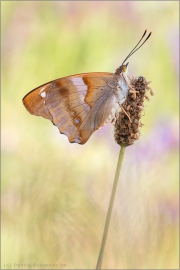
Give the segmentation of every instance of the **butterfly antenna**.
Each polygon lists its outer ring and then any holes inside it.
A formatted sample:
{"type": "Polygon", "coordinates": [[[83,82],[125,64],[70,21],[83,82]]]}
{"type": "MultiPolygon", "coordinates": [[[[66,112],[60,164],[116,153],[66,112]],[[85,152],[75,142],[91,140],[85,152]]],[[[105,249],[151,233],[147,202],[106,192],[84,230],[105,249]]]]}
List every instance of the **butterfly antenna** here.
{"type": "Polygon", "coordinates": [[[146,29],[138,43],[136,45],[131,51],[125,59],[122,64],[128,59],[130,55],[137,47],[146,34],[147,30],[148,29],[146,29]]]}
{"type": "Polygon", "coordinates": [[[142,44],[128,56],[128,58],[138,50],[139,50],[140,47],[148,40],[152,33],[151,31],[149,34],[142,44]]]}
{"type": "Polygon", "coordinates": [[[137,48],[137,47],[140,43],[146,34],[147,30],[148,29],[146,29],[143,35],[137,44],[131,51],[125,59],[122,64],[123,65],[126,60],[136,51],[148,40],[152,33],[151,31],[148,36],[141,45],[137,48]]]}

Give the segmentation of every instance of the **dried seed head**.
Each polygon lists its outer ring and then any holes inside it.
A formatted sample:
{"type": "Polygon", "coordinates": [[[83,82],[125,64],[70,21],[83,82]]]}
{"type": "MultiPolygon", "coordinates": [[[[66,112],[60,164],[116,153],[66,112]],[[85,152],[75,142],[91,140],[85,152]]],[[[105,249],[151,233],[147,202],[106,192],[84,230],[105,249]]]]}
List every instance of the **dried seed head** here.
{"type": "Polygon", "coordinates": [[[130,89],[125,102],[123,103],[121,112],[117,115],[115,120],[114,123],[114,133],[115,141],[120,145],[127,146],[132,145],[135,141],[139,139],[140,135],[140,129],[143,125],[140,121],[142,114],[144,114],[144,101],[146,98],[149,102],[149,98],[147,95],[147,91],[150,91],[151,96],[152,95],[154,94],[153,90],[147,85],[151,82],[147,82],[145,78],[141,76],[139,77],[133,77],[130,82],[130,89]],[[133,91],[134,88],[134,93],[133,91]]]}

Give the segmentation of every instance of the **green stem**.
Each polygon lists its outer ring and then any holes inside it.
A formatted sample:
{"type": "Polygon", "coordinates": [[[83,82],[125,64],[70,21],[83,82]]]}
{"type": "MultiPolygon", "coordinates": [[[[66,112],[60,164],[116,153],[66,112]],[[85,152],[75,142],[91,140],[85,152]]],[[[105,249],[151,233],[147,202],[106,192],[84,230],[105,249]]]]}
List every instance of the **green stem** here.
{"type": "Polygon", "coordinates": [[[124,155],[125,150],[125,146],[121,146],[120,153],[119,151],[119,156],[117,165],[116,172],[113,185],[110,201],[108,211],[107,213],[105,225],[102,239],[101,246],[97,263],[96,269],[101,269],[103,259],[104,251],[105,246],[107,237],[110,220],[113,206],[115,195],[117,187],[119,177],[121,168],[124,155]]]}

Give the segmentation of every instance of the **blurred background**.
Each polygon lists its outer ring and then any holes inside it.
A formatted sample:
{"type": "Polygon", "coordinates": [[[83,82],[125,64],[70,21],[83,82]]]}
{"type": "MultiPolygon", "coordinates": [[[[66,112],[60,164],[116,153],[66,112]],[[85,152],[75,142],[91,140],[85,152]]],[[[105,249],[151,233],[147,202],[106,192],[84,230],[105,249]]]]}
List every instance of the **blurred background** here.
{"type": "Polygon", "coordinates": [[[103,262],[103,268],[110,269],[178,269],[179,237],[178,225],[179,221],[178,160],[179,132],[178,108],[179,58],[178,52],[179,32],[178,1],[40,1],[1,1],[2,21],[2,79],[1,83],[2,91],[2,256],[1,269],[56,269],[94,269],[97,261],[119,150],[119,146],[114,141],[112,123],[108,124],[93,134],[85,145],[70,144],[65,136],[60,134],[57,128],[43,118],[30,115],[23,106],[22,99],[30,90],[48,81],[73,74],[96,71],[114,72],[138,41],[146,28],[154,33],[144,46],[129,59],[129,75],[145,76],[155,93],[150,102],[146,102],[145,116],[141,119],[144,125],[140,139],[132,146],[127,148],[115,200],[103,262]]]}

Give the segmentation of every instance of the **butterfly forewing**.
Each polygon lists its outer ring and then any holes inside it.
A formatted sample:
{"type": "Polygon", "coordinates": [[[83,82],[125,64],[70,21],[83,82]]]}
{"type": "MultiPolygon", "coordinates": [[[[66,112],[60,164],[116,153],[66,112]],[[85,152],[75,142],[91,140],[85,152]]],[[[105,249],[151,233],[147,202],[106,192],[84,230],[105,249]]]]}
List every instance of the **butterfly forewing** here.
{"type": "Polygon", "coordinates": [[[114,90],[116,81],[113,73],[104,73],[101,72],[97,73],[87,73],[65,77],[55,80],[37,88],[29,93],[23,100],[24,105],[31,114],[40,115],[51,120],[59,129],[61,133],[65,134],[68,138],[70,142],[76,142],[80,144],[84,144],[95,130],[101,127],[107,120],[114,106],[115,106],[116,98],[114,94],[114,90]]]}

